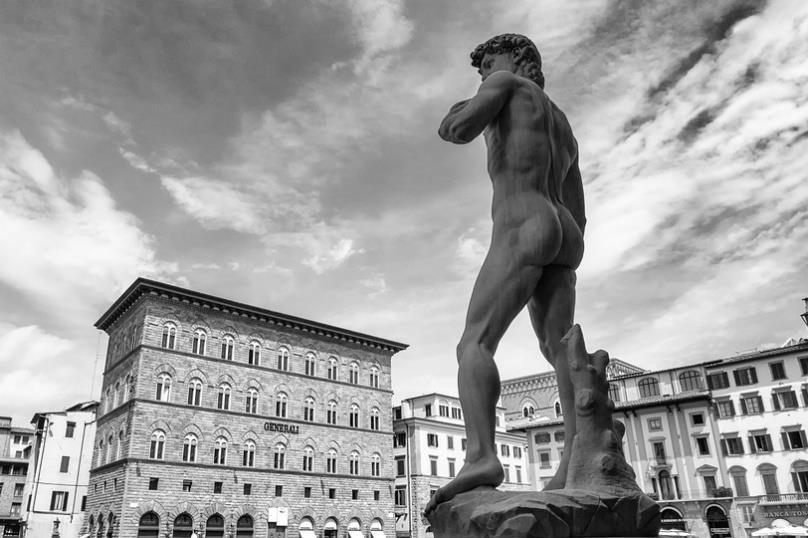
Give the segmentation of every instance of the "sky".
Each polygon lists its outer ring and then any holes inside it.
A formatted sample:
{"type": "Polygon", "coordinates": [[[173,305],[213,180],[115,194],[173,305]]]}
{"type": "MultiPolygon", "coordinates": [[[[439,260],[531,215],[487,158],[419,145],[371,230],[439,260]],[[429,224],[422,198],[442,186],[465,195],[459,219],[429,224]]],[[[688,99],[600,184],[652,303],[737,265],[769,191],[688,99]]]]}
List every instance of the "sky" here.
{"type": "MultiPolygon", "coordinates": [[[[530,36],[542,52],[547,93],[566,114],[578,140],[587,211],[586,252],[578,272],[576,321],[582,326],[588,346],[650,370],[726,357],[808,335],[799,317],[808,291],[808,3],[801,0],[729,0],[666,2],[635,0],[279,0],[143,2],[74,0],[69,2],[0,1],[0,413],[26,425],[35,411],[56,410],[98,396],[107,338],[92,325],[138,275],[411,345],[393,358],[394,401],[428,392],[456,393],[455,347],[463,328],[468,299],[490,239],[491,184],[486,172],[484,140],[460,146],[441,141],[436,130],[451,104],[474,95],[480,82],[468,53],[491,36],[512,31],[530,36]]],[[[516,319],[496,353],[502,379],[547,371],[525,312],[516,319]]]]}

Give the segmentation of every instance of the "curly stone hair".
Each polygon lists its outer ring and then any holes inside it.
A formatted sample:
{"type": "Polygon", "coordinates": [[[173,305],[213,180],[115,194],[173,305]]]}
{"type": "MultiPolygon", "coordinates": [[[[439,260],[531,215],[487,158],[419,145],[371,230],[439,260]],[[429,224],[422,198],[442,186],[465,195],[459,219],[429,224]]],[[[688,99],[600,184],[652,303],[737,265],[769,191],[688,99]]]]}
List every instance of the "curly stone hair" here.
{"type": "Polygon", "coordinates": [[[504,53],[519,49],[522,53],[518,62],[525,76],[543,88],[545,83],[544,76],[541,70],[542,63],[540,54],[535,44],[526,36],[519,34],[503,34],[494,37],[476,47],[470,55],[473,67],[479,68],[485,53],[496,54],[504,53]]]}

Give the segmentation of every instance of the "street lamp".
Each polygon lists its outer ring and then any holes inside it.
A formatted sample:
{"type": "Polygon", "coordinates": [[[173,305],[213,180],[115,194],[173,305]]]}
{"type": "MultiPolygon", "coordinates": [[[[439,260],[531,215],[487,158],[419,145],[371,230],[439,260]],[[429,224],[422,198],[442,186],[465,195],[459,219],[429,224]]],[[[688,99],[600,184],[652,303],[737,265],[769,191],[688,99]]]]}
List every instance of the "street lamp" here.
{"type": "Polygon", "coordinates": [[[805,311],[801,316],[802,319],[804,323],[808,326],[808,297],[804,298],[803,299],[805,306],[805,311]]]}

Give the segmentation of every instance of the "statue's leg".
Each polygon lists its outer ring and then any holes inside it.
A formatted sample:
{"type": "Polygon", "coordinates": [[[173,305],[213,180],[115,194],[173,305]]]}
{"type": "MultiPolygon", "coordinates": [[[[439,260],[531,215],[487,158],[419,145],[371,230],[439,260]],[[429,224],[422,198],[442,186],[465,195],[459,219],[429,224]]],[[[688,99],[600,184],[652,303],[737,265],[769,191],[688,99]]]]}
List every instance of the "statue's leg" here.
{"type": "Polygon", "coordinates": [[[574,317],[576,275],[574,270],[568,267],[559,265],[550,265],[545,268],[539,283],[528,304],[529,313],[534,330],[539,340],[541,352],[555,369],[560,403],[564,416],[565,443],[560,465],[555,475],[544,489],[562,489],[565,485],[565,480],[573,439],[576,432],[576,423],[574,409],[574,391],[570,376],[569,367],[561,350],[561,339],[572,326],[574,317]]]}
{"type": "Polygon", "coordinates": [[[495,440],[495,412],[500,393],[500,380],[493,356],[499,343],[507,328],[529,300],[542,273],[542,267],[519,263],[513,253],[493,243],[478,276],[472,293],[464,332],[457,347],[459,396],[464,416],[467,439],[466,462],[453,480],[439,489],[429,502],[424,512],[428,512],[440,503],[449,500],[457,494],[481,486],[497,486],[502,482],[504,473],[496,453],[495,440]]]}

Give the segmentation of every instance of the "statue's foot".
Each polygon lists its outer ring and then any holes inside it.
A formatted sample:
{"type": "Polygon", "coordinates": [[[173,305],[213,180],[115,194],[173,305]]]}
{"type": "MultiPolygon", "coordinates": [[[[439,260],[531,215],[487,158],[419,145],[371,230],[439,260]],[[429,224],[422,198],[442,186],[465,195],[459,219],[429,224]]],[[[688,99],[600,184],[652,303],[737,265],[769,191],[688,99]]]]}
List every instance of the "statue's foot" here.
{"type": "Polygon", "coordinates": [[[474,461],[467,461],[454,479],[440,488],[429,500],[424,512],[426,514],[435,509],[440,503],[448,501],[458,494],[482,486],[496,487],[504,481],[504,472],[501,464],[495,454],[489,457],[481,458],[474,461]]]}

